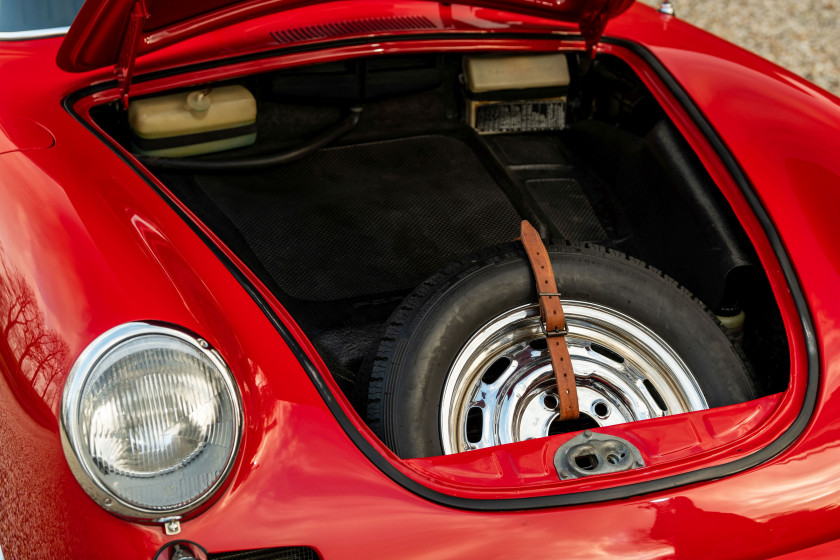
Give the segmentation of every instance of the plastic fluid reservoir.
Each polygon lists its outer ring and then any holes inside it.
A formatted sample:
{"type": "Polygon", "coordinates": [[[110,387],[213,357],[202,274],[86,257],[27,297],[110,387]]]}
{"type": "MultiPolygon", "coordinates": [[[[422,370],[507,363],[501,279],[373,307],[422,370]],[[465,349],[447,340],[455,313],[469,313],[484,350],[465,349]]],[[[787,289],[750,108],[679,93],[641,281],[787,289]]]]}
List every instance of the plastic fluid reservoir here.
{"type": "Polygon", "coordinates": [[[744,336],[744,326],[746,317],[745,312],[736,306],[731,306],[720,310],[717,318],[737,343],[742,345],[744,336]]]}
{"type": "Polygon", "coordinates": [[[141,99],[132,100],[128,112],[129,125],[132,132],[132,151],[147,155],[165,157],[182,157],[221,151],[253,144],[256,139],[256,102],[252,94],[243,86],[234,85],[215,88],[209,88],[141,99]]]}

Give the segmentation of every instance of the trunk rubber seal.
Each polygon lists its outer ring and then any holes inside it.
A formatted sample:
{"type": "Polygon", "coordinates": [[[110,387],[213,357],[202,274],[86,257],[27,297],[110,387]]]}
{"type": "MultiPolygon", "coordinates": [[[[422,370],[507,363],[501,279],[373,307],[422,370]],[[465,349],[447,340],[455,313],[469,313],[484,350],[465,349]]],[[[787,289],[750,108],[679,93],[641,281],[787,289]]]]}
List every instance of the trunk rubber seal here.
{"type": "MultiPolygon", "coordinates": [[[[781,453],[794,442],[805,429],[816,406],[819,382],[819,355],[816,336],[809,308],[781,239],[743,171],[713,128],[687,94],[659,60],[642,45],[627,40],[602,37],[601,42],[625,48],[637,55],[646,63],[674,96],[705,137],[732,176],[757,218],[779,262],[799,315],[805,341],[808,372],[804,400],[799,413],[787,430],[773,442],[754,453],[731,462],[658,479],[618,487],[559,495],[503,499],[461,498],[430,489],[402,472],[376,450],[373,446],[353,425],[313,363],[285,325],[246,277],[179,207],[177,203],[146,178],[145,173],[116,150],[116,154],[148,184],[199,237],[238,281],[275,327],[298,360],[342,429],[369,461],[401,487],[428,501],[454,509],[487,512],[543,509],[620,500],[730,476],[760,465],[781,453]]],[[[369,43],[369,39],[349,39],[305,46],[277,49],[264,53],[150,73],[134,80],[140,82],[180,73],[284,54],[369,43]]],[[[113,146],[113,141],[100,133],[72,108],[77,101],[94,93],[116,87],[116,81],[112,80],[85,88],[65,97],[62,103],[65,110],[106,145],[113,146]]],[[[505,39],[582,40],[581,36],[520,33],[478,36],[484,40],[505,39]]],[[[377,38],[378,42],[426,39],[451,39],[457,34],[431,34],[377,38]]],[[[457,38],[476,39],[478,34],[458,33],[457,38]]]]}

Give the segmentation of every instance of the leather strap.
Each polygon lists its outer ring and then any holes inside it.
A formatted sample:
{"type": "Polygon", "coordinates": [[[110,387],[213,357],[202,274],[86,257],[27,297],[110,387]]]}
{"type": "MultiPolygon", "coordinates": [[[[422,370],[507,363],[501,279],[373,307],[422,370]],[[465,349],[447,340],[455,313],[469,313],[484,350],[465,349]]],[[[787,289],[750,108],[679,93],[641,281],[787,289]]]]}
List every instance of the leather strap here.
{"type": "Polygon", "coordinates": [[[559,401],[558,410],[560,420],[578,419],[579,415],[579,406],[571,360],[565,339],[567,333],[564,313],[548,253],[537,231],[527,220],[523,220],[521,226],[521,239],[536,279],[542,329],[546,335],[550,358],[557,383],[559,401]]]}

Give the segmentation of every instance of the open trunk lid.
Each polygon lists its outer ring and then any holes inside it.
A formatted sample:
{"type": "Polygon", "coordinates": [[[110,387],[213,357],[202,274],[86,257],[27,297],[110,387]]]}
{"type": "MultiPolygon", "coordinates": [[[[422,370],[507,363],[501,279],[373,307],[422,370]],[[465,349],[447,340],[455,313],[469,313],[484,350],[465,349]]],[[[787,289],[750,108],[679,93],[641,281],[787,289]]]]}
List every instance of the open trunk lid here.
{"type": "MultiPolygon", "coordinates": [[[[325,0],[182,0],[178,2],[168,2],[164,0],[88,0],[83,6],[64,39],[57,58],[59,67],[69,72],[83,72],[117,64],[117,73],[130,76],[131,68],[136,57],[207,31],[259,16],[319,3],[325,0]]],[[[459,4],[517,12],[578,24],[589,45],[594,45],[600,37],[608,20],[630,7],[634,0],[558,0],[554,3],[535,0],[459,0],[459,4]]]]}

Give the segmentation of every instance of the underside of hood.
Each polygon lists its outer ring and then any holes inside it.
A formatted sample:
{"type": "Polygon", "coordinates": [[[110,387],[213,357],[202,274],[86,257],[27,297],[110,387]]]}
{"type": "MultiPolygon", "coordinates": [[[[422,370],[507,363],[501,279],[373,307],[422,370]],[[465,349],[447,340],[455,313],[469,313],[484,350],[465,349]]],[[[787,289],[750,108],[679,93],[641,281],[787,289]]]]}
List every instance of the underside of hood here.
{"type": "MultiPolygon", "coordinates": [[[[324,2],[321,0],[181,0],[174,2],[163,0],[87,0],[70,28],[58,53],[57,61],[60,68],[72,72],[81,72],[117,65],[118,76],[124,80],[130,79],[130,70],[136,57],[207,31],[256,17],[324,2]]],[[[590,46],[598,41],[609,19],[628,9],[634,0],[460,0],[458,4],[495,9],[547,18],[569,23],[576,23],[590,46]]]]}

